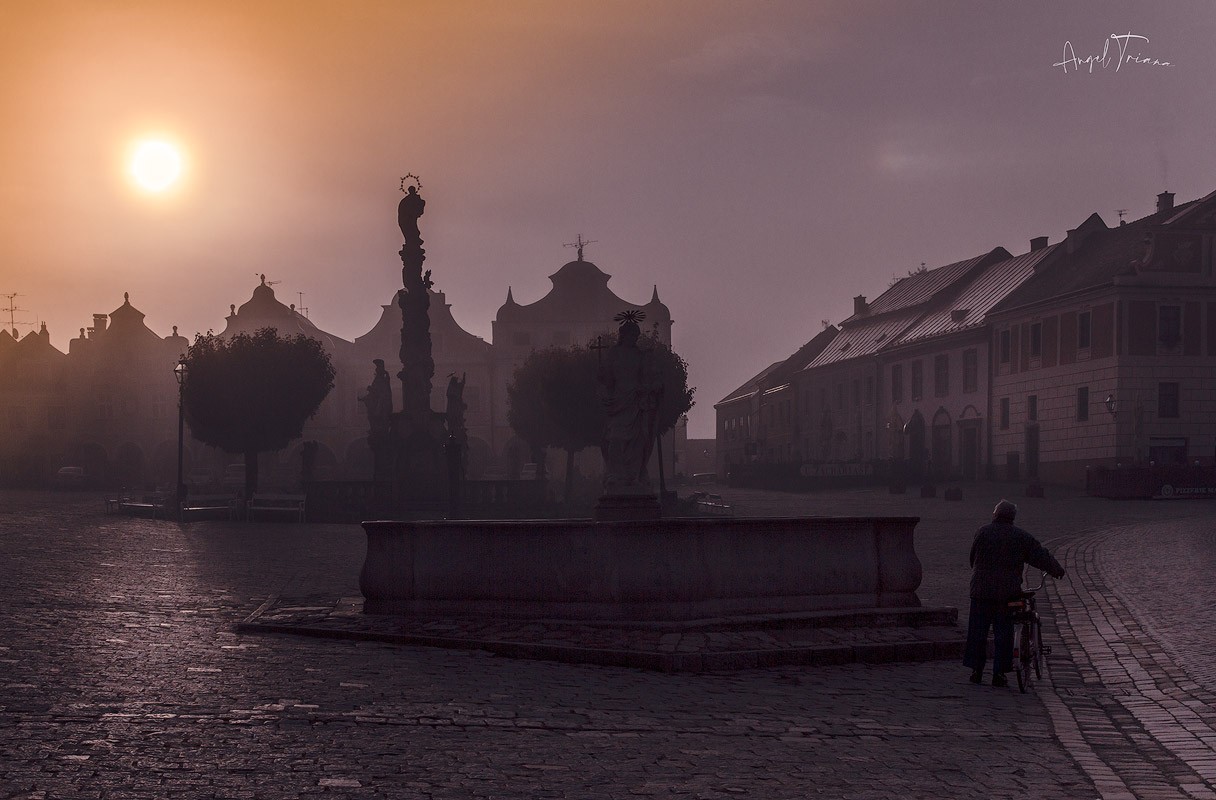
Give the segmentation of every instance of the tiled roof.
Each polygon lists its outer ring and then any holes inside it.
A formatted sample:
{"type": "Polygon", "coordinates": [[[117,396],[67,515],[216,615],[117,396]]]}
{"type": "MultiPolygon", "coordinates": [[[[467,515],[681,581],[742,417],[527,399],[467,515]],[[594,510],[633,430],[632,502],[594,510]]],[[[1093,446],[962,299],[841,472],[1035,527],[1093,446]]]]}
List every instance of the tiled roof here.
{"type": "Polygon", "coordinates": [[[839,333],[839,329],[830,324],[792,355],[764,376],[762,383],[766,386],[774,386],[787,382],[793,374],[807,366],[825,350],[839,333]]]}
{"type": "Polygon", "coordinates": [[[936,336],[946,335],[982,325],[989,310],[1034,274],[1035,267],[1059,248],[1057,244],[997,262],[989,266],[959,294],[950,305],[927,314],[898,338],[897,344],[905,344],[936,336]]]}
{"type": "Polygon", "coordinates": [[[759,373],[729,394],[715,405],[719,405],[746,397],[756,391],[761,381],[765,378],[773,371],[784,363],[784,360],[779,360],[771,364],[759,373]]]}
{"type": "Polygon", "coordinates": [[[873,320],[861,320],[842,328],[840,332],[822,352],[804,368],[811,369],[838,363],[859,357],[871,355],[890,344],[894,339],[916,321],[920,315],[919,311],[911,310],[873,320]]]}
{"type": "MultiPolygon", "coordinates": [[[[902,278],[869,304],[866,316],[871,316],[913,307],[924,303],[943,290],[963,278],[982,261],[996,253],[1008,258],[1009,254],[1001,248],[996,249],[972,258],[902,278]]],[[[845,325],[858,318],[855,314],[845,321],[845,325]]]]}
{"type": "Polygon", "coordinates": [[[1063,255],[1056,266],[1038,272],[997,305],[993,310],[1002,311],[1040,302],[1073,292],[1110,284],[1115,276],[1133,270],[1132,263],[1142,258],[1146,237],[1159,225],[1169,220],[1182,218],[1190,208],[1200,201],[1191,201],[1162,214],[1153,214],[1114,228],[1108,228],[1097,214],[1091,215],[1081,227],[1091,226],[1095,228],[1081,243],[1080,247],[1071,254],[1063,255]]]}

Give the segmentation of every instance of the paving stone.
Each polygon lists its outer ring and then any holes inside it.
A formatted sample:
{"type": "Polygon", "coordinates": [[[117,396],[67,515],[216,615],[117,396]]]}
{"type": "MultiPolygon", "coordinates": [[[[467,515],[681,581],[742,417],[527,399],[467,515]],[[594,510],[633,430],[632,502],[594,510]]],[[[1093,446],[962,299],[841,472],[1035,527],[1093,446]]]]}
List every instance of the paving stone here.
{"type": "MultiPolygon", "coordinates": [[[[1048,594],[1056,640],[1050,676],[1030,696],[966,683],[966,671],[953,661],[770,667],[741,673],[669,674],[628,668],[510,659],[478,652],[278,635],[251,637],[236,633],[233,625],[274,596],[355,597],[364,541],[359,527],[205,522],[186,524],[103,516],[99,497],[0,492],[0,720],[0,796],[57,798],[534,797],[626,797],[636,790],[691,797],[1091,797],[1173,790],[1181,797],[1212,797],[1197,768],[1208,768],[1206,700],[1184,654],[1186,621],[1175,620],[1176,637],[1103,652],[1103,642],[1138,642],[1156,629],[1129,597],[1104,602],[1119,553],[1104,524],[1179,522],[1179,538],[1207,506],[1110,503],[1064,496],[1022,502],[1026,526],[1040,535],[1047,520],[1064,532],[1057,548],[1093,536],[1094,588],[1067,597],[1048,594]],[[1053,659],[1074,656],[1075,675],[1053,659]],[[322,781],[357,780],[360,786],[320,785],[322,781]]],[[[906,497],[897,505],[883,491],[822,495],[740,494],[737,505],[771,513],[920,513],[916,544],[927,575],[921,597],[927,604],[966,607],[966,546],[993,502],[982,498],[946,504],[906,497]]]]}

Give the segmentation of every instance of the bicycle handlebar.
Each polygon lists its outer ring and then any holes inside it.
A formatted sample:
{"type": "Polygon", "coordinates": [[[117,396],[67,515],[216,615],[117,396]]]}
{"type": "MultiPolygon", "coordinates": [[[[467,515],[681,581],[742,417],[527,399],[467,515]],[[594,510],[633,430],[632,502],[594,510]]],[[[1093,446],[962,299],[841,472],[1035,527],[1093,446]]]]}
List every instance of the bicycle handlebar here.
{"type": "Polygon", "coordinates": [[[1042,589],[1045,582],[1045,580],[1048,575],[1047,571],[1040,571],[1040,580],[1038,585],[1033,587],[1027,587],[1027,591],[1037,592],[1042,589]]]}

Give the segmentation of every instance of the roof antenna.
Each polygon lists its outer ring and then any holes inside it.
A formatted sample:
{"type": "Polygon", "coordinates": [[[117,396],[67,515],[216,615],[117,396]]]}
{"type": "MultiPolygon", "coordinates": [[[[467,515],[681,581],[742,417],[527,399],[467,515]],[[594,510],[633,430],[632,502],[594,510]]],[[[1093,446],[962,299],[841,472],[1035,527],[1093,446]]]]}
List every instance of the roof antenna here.
{"type": "Polygon", "coordinates": [[[297,311],[301,312],[307,320],[309,308],[303,306],[302,298],[304,293],[301,291],[297,291],[298,298],[297,311]]]}
{"type": "Polygon", "coordinates": [[[15,319],[15,313],[28,311],[28,309],[18,308],[15,304],[15,298],[19,296],[24,296],[17,293],[11,293],[7,294],[0,294],[0,296],[8,300],[8,309],[0,309],[0,311],[7,311],[9,318],[9,327],[15,339],[17,335],[17,324],[33,326],[37,324],[23,320],[19,321],[15,319]]]}
{"type": "Polygon", "coordinates": [[[1124,218],[1129,209],[1116,209],[1119,219],[1119,226],[1122,226],[1126,224],[1124,218]]]}

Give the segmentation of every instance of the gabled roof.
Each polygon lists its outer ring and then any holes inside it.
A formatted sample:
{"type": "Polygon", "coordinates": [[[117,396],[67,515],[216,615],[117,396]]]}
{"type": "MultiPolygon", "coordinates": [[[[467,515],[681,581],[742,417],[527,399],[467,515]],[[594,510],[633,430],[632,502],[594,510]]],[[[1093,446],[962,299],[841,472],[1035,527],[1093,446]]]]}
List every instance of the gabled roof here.
{"type": "Polygon", "coordinates": [[[641,309],[647,313],[646,323],[660,322],[665,324],[670,321],[670,311],[658,298],[657,285],[650,301],[644,305],[630,303],[617,296],[607,285],[611,277],[589,261],[577,260],[569,262],[549,277],[553,285],[550,291],[538,301],[525,305],[518,304],[509,290],[507,300],[499,309],[495,320],[499,322],[581,322],[601,320],[607,325],[617,313],[629,309],[641,309]]]}
{"type": "Polygon", "coordinates": [[[865,314],[852,316],[844,321],[843,326],[859,318],[869,317],[920,306],[964,279],[975,269],[988,260],[1010,258],[1010,253],[999,247],[993,250],[968,259],[923,272],[914,273],[897,281],[870,304],[865,314]]]}
{"type": "Polygon", "coordinates": [[[762,382],[765,387],[777,386],[789,381],[793,374],[806,367],[826,349],[839,334],[839,330],[836,326],[828,325],[814,337],[786,360],[778,364],[777,368],[772,370],[763,378],[762,382]]]}
{"type": "MultiPolygon", "coordinates": [[[[445,352],[448,357],[456,356],[457,360],[471,353],[486,354],[492,346],[479,337],[464,330],[454,318],[444,293],[428,290],[430,299],[429,314],[432,337],[436,339],[442,338],[445,342],[445,352]]],[[[390,363],[396,361],[401,335],[402,319],[398,299],[402,290],[397,290],[392,303],[382,306],[382,316],[368,332],[355,338],[355,344],[360,347],[369,347],[383,351],[381,355],[390,363]]]]}
{"type": "Polygon", "coordinates": [[[1058,244],[1036,250],[991,264],[960,292],[948,306],[927,313],[896,340],[895,346],[962,331],[983,325],[990,310],[1034,274],[1036,267],[1059,248],[1058,244]]]}
{"type": "Polygon", "coordinates": [[[144,321],[145,315],[130,304],[129,293],[124,292],[124,301],[122,305],[108,315],[110,323],[105,332],[105,336],[110,339],[119,339],[128,344],[134,341],[142,341],[148,343],[162,341],[160,337],[148,327],[144,321]]]}
{"type": "Polygon", "coordinates": [[[921,312],[917,310],[907,310],[900,313],[892,314],[873,320],[868,320],[842,327],[840,332],[822,352],[807,365],[804,369],[812,369],[842,362],[855,358],[872,355],[888,345],[919,318],[921,312]]]}
{"type": "Polygon", "coordinates": [[[813,369],[871,355],[892,345],[927,314],[936,312],[967,287],[969,281],[995,263],[1010,259],[1010,254],[1004,248],[998,247],[983,254],[931,270],[910,275],[896,282],[861,313],[853,315],[841,323],[841,332],[827,347],[804,368],[813,369]]]}
{"type": "Polygon", "coordinates": [[[1040,269],[994,308],[994,313],[1045,301],[1075,292],[1111,284],[1118,274],[1135,274],[1136,267],[1145,254],[1153,232],[1175,220],[1184,220],[1200,201],[1192,201],[1164,212],[1158,212],[1120,226],[1109,229],[1097,214],[1093,214],[1069,236],[1084,236],[1070,254],[1068,240],[1060,244],[1065,248],[1051,268],[1040,269]]]}
{"type": "Polygon", "coordinates": [[[744,398],[753,394],[757,391],[760,384],[769,374],[784,363],[784,360],[779,360],[771,364],[759,373],[730,393],[715,405],[715,407],[730,402],[744,398]]]}
{"type": "Polygon", "coordinates": [[[226,320],[226,326],[220,337],[228,337],[238,333],[252,333],[264,328],[275,328],[281,336],[293,336],[299,334],[319,340],[330,352],[346,352],[350,345],[348,341],[321,329],[301,313],[277,300],[271,286],[266,283],[264,274],[261,284],[254,289],[250,300],[240,306],[226,320]]]}

